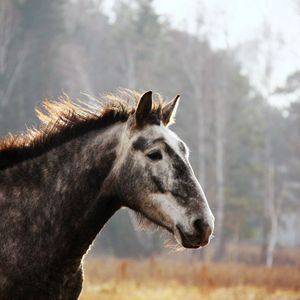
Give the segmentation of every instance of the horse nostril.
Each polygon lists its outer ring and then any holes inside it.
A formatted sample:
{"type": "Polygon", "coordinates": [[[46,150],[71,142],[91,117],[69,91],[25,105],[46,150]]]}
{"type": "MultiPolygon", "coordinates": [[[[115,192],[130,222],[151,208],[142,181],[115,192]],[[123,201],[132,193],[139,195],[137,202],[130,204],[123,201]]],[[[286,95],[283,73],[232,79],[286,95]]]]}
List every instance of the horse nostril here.
{"type": "Polygon", "coordinates": [[[196,229],[197,232],[202,234],[207,232],[210,226],[209,225],[203,218],[198,218],[200,219],[196,219],[193,224],[195,229],[196,229]]]}

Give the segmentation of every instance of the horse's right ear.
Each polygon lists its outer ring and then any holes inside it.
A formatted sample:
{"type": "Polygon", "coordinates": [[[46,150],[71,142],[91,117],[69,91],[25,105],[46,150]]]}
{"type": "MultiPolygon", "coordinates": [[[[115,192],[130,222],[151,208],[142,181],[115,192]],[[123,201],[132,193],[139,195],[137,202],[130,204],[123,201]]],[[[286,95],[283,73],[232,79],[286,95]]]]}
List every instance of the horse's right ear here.
{"type": "Polygon", "coordinates": [[[175,122],[175,117],[179,101],[180,97],[180,95],[177,95],[174,99],[165,105],[162,110],[162,120],[164,125],[167,126],[168,126],[175,122]]]}
{"type": "Polygon", "coordinates": [[[147,91],[149,92],[144,93],[141,97],[138,104],[134,115],[135,119],[135,125],[138,127],[142,127],[147,119],[152,110],[152,91],[147,91]]]}

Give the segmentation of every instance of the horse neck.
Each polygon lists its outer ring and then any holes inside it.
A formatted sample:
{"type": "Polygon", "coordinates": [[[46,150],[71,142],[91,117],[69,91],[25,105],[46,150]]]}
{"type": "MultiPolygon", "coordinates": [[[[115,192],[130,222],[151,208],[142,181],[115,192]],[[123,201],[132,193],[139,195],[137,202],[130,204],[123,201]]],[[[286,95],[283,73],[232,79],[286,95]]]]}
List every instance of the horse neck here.
{"type": "Polygon", "coordinates": [[[35,230],[39,232],[41,239],[45,239],[45,245],[52,246],[52,252],[64,253],[69,258],[82,256],[86,251],[101,228],[120,206],[119,200],[114,191],[114,184],[111,173],[116,157],[116,149],[119,142],[122,124],[116,124],[99,132],[94,131],[86,134],[55,148],[40,156],[17,165],[7,170],[2,178],[7,178],[6,184],[0,181],[1,191],[3,186],[10,190],[13,186],[12,195],[18,195],[18,199],[8,199],[8,201],[22,201],[22,214],[29,214],[34,216],[30,221],[34,223],[35,230]],[[43,228],[47,228],[48,233],[42,232],[43,228]],[[50,237],[51,241],[46,241],[50,237]]]}

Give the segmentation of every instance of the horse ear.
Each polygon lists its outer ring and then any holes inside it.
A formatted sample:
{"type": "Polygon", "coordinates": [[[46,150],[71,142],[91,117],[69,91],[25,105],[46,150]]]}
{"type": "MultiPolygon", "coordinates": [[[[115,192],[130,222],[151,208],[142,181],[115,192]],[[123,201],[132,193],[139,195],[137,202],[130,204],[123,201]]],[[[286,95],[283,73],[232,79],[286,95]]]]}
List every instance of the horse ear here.
{"type": "Polygon", "coordinates": [[[150,113],[151,113],[152,109],[152,91],[147,91],[149,92],[144,93],[139,101],[138,105],[136,109],[135,116],[136,125],[138,126],[142,126],[150,113]]]}
{"type": "Polygon", "coordinates": [[[165,126],[171,125],[174,121],[178,105],[180,97],[180,95],[177,95],[174,99],[165,105],[162,109],[162,121],[165,126]]]}

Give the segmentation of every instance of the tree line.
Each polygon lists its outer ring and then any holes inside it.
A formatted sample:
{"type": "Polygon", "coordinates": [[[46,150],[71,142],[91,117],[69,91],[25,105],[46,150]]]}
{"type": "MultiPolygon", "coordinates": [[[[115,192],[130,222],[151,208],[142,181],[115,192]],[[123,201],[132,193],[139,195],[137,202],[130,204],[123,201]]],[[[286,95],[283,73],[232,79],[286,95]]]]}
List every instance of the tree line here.
{"type": "MultiPolygon", "coordinates": [[[[191,163],[206,193],[216,218],[215,238],[208,256],[212,255],[217,259],[221,259],[229,243],[258,245],[261,249],[261,261],[272,266],[274,246],[287,244],[295,246],[300,244],[300,237],[296,235],[300,228],[299,220],[295,220],[294,215],[300,212],[299,196],[300,192],[300,143],[300,99],[295,99],[288,110],[281,110],[271,105],[267,96],[259,92],[243,72],[238,57],[238,49],[230,48],[216,50],[212,48],[209,35],[205,33],[193,34],[175,28],[157,13],[151,0],[115,1],[113,21],[104,13],[101,0],[76,1],[66,0],[0,0],[0,135],[23,130],[25,125],[37,124],[33,108],[45,98],[53,99],[65,92],[75,98],[83,98],[81,91],[97,96],[115,91],[120,87],[157,91],[169,99],[180,93],[182,100],[174,129],[187,143],[191,150],[191,163]],[[284,231],[294,231],[286,237],[284,231]]],[[[127,213],[122,212],[107,227],[96,246],[96,250],[112,252],[117,255],[148,255],[162,251],[162,242],[158,235],[132,231],[132,222],[127,213]]],[[[299,71],[287,78],[286,86],[279,88],[274,92],[282,95],[294,92],[300,88],[299,71]]]]}

